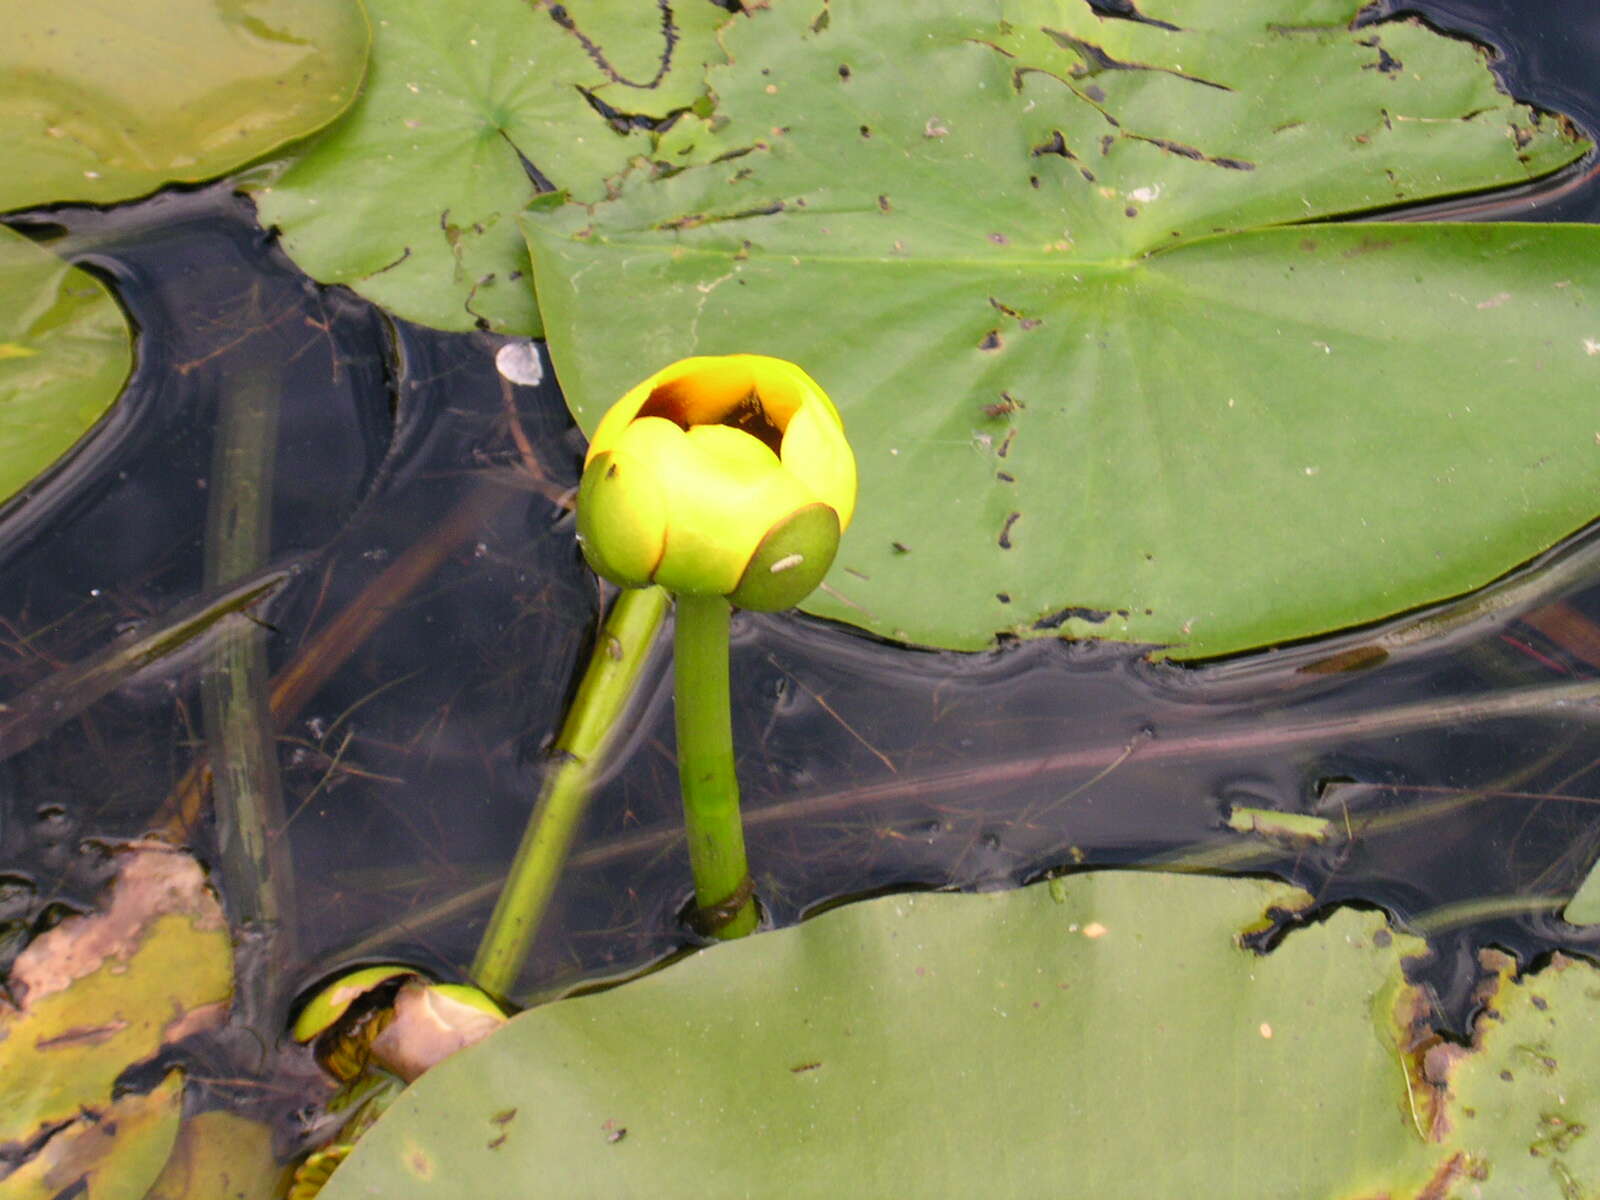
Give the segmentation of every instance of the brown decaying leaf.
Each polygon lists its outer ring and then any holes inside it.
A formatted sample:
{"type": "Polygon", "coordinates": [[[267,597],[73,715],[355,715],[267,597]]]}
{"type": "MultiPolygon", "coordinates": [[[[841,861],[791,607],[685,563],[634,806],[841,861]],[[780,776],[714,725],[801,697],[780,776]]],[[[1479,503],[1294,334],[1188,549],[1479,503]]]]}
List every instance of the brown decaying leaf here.
{"type": "Polygon", "coordinates": [[[125,856],[104,908],[98,913],[70,918],[36,938],[16,958],[10,978],[10,988],[25,1009],[36,1006],[44,996],[67,989],[74,982],[101,969],[108,961],[126,962],[138,951],[150,926],[164,914],[190,915],[197,933],[226,927],[221,909],[206,884],[200,865],[192,858],[161,843],[132,843],[118,851],[125,856]]]}
{"type": "Polygon", "coordinates": [[[0,1145],[27,1147],[56,1126],[80,1118],[97,1119],[111,1103],[114,1083],[128,1067],[147,1060],[180,1039],[217,1026],[226,1018],[233,987],[230,934],[220,905],[195,859],[160,843],[134,842],[113,848],[119,873],[105,891],[99,911],[69,918],[34,939],[16,959],[6,995],[0,995],[0,1145]]]}

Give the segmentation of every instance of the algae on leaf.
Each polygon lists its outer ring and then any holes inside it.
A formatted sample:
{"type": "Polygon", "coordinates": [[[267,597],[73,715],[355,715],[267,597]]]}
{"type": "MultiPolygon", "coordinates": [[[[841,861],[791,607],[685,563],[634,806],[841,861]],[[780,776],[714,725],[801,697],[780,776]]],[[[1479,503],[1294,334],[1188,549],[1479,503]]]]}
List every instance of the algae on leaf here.
{"type": "Polygon", "coordinates": [[[320,127],[340,114],[356,94],[365,64],[370,32],[358,0],[80,0],[70,5],[0,0],[5,36],[0,41],[0,140],[8,158],[0,179],[0,211],[72,201],[102,204],[134,198],[170,182],[194,182],[218,176],[320,127]]]}
{"type": "Polygon", "coordinates": [[[1509,965],[1504,966],[1479,1020],[1472,1052],[1442,1052],[1438,1086],[1448,1094],[1446,1140],[1460,1150],[1462,1179],[1482,1178],[1486,1195],[1570,1197],[1600,1194],[1600,1140],[1588,1135],[1600,1114],[1600,1081],[1595,1062],[1595,1006],[1600,1000],[1600,974],[1593,966],[1558,955],[1539,973],[1512,982],[1509,965]]]}
{"type": "Polygon", "coordinates": [[[354,110],[280,177],[256,193],[262,223],[280,229],[284,248],[304,270],[325,283],[342,283],[408,319],[445,329],[535,335],[540,327],[517,216],[536,195],[556,187],[587,200],[604,195],[604,180],[653,147],[654,132],[703,96],[705,59],[715,53],[713,32],[729,14],[707,1],[669,3],[665,0],[579,0],[561,5],[505,0],[443,5],[435,0],[368,0],[376,32],[370,77],[354,110]]]}
{"type": "Polygon", "coordinates": [[[1224,654],[1346,627],[1468,591],[1518,565],[1593,517],[1597,459],[1590,399],[1599,376],[1600,231],[1590,227],[1304,224],[1534,178],[1576,160],[1589,145],[1564,122],[1503,95],[1478,48],[1403,19],[1352,26],[1357,0],[1150,0],[1138,20],[1113,17],[1081,3],[927,1],[913,9],[838,0],[823,7],[777,4],[724,31],[728,63],[708,71],[715,113],[681,120],[663,136],[654,169],[636,168],[606,200],[533,212],[524,217],[554,364],[574,414],[586,429],[639,372],[677,355],[754,351],[799,361],[838,401],[861,462],[861,506],[825,587],[803,607],[901,641],[974,650],[1002,635],[1106,637],[1162,645],[1179,658],[1224,654]]]}

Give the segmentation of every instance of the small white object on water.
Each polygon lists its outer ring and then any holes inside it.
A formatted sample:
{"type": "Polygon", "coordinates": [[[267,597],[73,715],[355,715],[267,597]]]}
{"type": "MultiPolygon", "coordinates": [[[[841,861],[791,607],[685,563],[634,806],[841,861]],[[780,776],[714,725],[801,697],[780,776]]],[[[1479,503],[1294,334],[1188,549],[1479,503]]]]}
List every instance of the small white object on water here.
{"type": "Polygon", "coordinates": [[[539,385],[544,379],[544,368],[538,345],[530,339],[509,340],[496,351],[495,362],[498,372],[511,383],[530,387],[539,385]]]}

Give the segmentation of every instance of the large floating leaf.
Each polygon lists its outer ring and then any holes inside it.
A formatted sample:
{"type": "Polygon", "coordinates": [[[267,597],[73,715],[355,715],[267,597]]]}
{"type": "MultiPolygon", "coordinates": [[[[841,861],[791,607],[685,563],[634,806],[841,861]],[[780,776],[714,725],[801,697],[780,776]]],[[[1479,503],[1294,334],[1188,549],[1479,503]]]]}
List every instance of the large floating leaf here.
{"type": "Polygon", "coordinates": [[[326,282],[343,283],[409,319],[455,331],[482,325],[500,332],[537,333],[538,320],[516,215],[549,181],[587,199],[602,195],[602,179],[651,147],[649,126],[694,102],[704,88],[704,62],[713,52],[712,30],[728,14],[705,0],[677,4],[588,0],[558,5],[512,0],[442,3],[437,0],[370,0],[376,31],[371,76],[354,111],[281,179],[258,194],[261,221],[281,228],[285,250],[309,273],[326,282]]]}
{"type": "MultiPolygon", "coordinates": [[[[548,1196],[867,1195],[1336,1197],[1416,1194],[1431,1179],[1536,1178],[1525,1195],[1564,1195],[1525,1167],[1539,1122],[1593,1127],[1600,1038],[1590,1017],[1600,973],[1575,966],[1503,988],[1479,1050],[1402,1051],[1401,1043],[1428,1046],[1426,1016],[1402,980],[1401,960],[1421,946],[1390,931],[1377,914],[1346,911],[1294,933],[1263,957],[1237,942],[1272,906],[1298,908],[1305,896],[1263,881],[1098,872],[1003,894],[894,896],[845,907],[802,925],[718,948],[613,991],[534,1009],[423,1077],[370,1131],[324,1193],[325,1200],[408,1195],[489,1199],[520,1196],[534,1177],[548,1196]]],[[[1600,1178],[1600,1149],[1567,1136],[1562,1166],[1591,1191],[1600,1178]]]]}
{"type": "Polygon", "coordinates": [[[838,400],[862,464],[859,511],[825,587],[805,607],[897,639],[975,649],[1000,633],[1096,635],[1171,645],[1179,655],[1219,654],[1366,621],[1477,586],[1528,558],[1596,513],[1593,391],[1600,379],[1599,232],[1588,227],[1280,226],[1528,178],[1576,158],[1585,146],[1564,124],[1501,95],[1477,49],[1404,21],[1350,30],[1353,0],[1149,3],[1143,21],[1098,16],[1079,0],[1048,5],[930,0],[914,9],[843,0],[824,7],[776,4],[724,35],[731,64],[708,73],[718,110],[710,124],[679,122],[660,155],[683,170],[635,172],[612,201],[531,214],[526,220],[553,357],[568,400],[585,429],[636,379],[679,355],[749,349],[799,360],[838,400]]]}
{"type": "MultiPolygon", "coordinates": [[[[51,1135],[43,1147],[3,1180],[7,1200],[58,1200],[66,1196],[82,1196],[98,1200],[144,1200],[153,1181],[162,1173],[178,1135],[184,1096],[183,1071],[174,1069],[149,1093],[123,1094],[98,1111],[82,1113],[51,1135]]],[[[211,1192],[209,1200],[217,1200],[229,1193],[211,1192]]]]}
{"type": "Polygon", "coordinates": [[[131,365],[130,331],[119,307],[99,280],[39,248],[11,230],[0,225],[0,500],[11,496],[63,454],[99,420],[118,395],[131,365]]]}
{"type": "Polygon", "coordinates": [[[5,33],[0,40],[0,144],[6,147],[6,166],[0,173],[0,211],[67,200],[106,203],[141,195],[171,181],[196,181],[222,174],[330,121],[351,102],[362,76],[370,35],[358,0],[79,0],[69,6],[20,0],[0,0],[5,33]]]}
{"type": "Polygon", "coordinates": [[[1596,1074],[1594,1011],[1600,996],[1600,971],[1560,956],[1545,970],[1513,987],[1503,977],[1490,995],[1471,1054],[1446,1045],[1434,1050],[1436,1084],[1448,1089],[1448,1103],[1440,1112],[1448,1143],[1460,1149],[1461,1194],[1570,1197],[1595,1195],[1600,1187],[1600,1145],[1585,1137],[1600,1110],[1600,1078],[1596,1074]],[[1488,1182],[1472,1192],[1475,1177],[1488,1182]]]}
{"type": "Polygon", "coordinates": [[[273,1147],[273,1130],[268,1124],[222,1110],[210,1110],[185,1119],[159,1177],[141,1195],[143,1200],[278,1200],[285,1195],[292,1168],[278,1162],[273,1147]]]}

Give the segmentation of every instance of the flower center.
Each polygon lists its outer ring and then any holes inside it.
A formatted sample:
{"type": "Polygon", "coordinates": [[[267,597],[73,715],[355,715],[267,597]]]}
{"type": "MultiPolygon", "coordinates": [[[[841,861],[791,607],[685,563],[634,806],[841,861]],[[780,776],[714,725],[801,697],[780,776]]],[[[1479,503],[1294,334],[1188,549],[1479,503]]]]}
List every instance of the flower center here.
{"type": "Polygon", "coordinates": [[[686,431],[693,425],[720,424],[739,430],[763,443],[776,455],[780,455],[783,432],[773,421],[758,392],[753,388],[713,420],[695,419],[705,412],[705,405],[694,394],[693,378],[667,383],[655,389],[638,411],[635,418],[658,417],[670,420],[686,431]]]}

